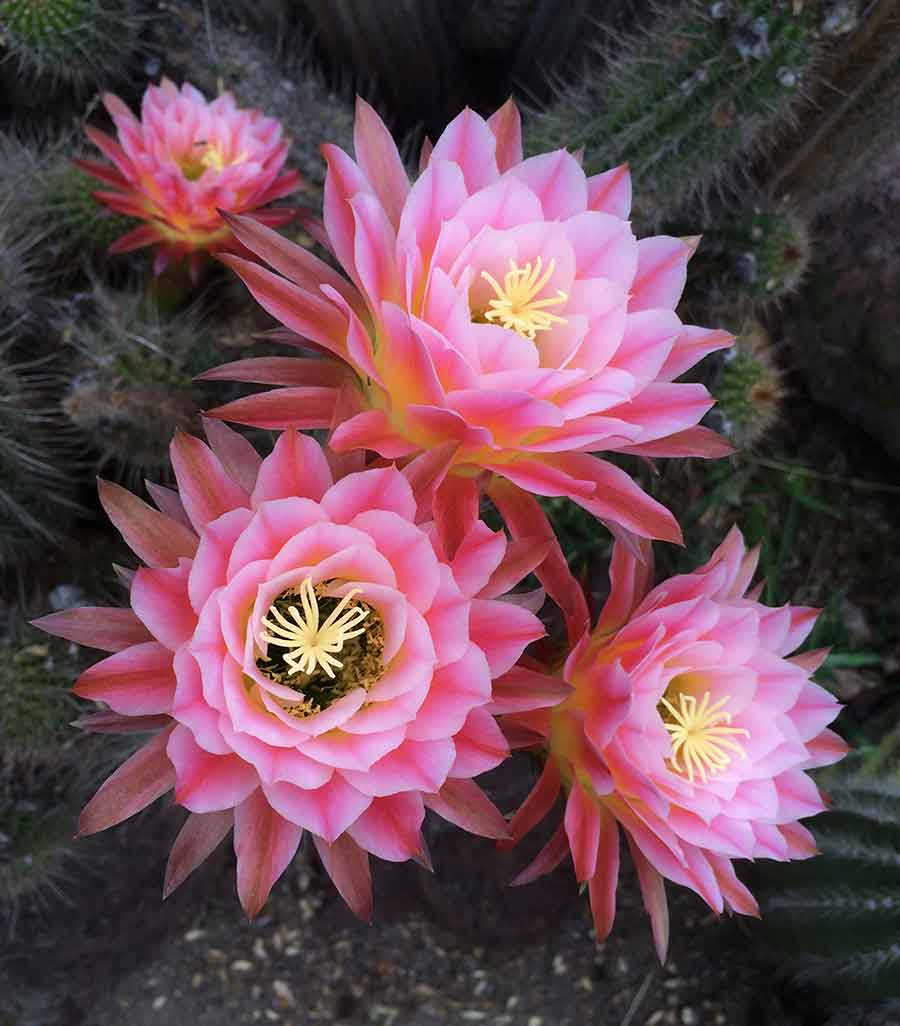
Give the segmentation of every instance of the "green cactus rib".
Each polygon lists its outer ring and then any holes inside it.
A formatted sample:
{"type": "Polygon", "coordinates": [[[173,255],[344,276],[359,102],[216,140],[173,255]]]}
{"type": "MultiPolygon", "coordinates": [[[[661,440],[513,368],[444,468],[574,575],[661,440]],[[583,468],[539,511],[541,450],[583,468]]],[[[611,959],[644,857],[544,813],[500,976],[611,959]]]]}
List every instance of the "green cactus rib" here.
{"type": "Polygon", "coordinates": [[[763,132],[787,118],[810,71],[816,53],[808,20],[780,0],[744,0],[738,3],[704,3],[692,0],[675,11],[661,16],[654,25],[633,40],[598,73],[566,91],[532,125],[527,140],[531,153],[557,148],[584,149],[584,168],[590,175],[628,161],[640,193],[651,193],[652,216],[658,219],[679,209],[686,201],[723,177],[739,158],[758,147],[763,132]]]}
{"type": "Polygon", "coordinates": [[[895,997],[900,993],[900,790],[894,782],[853,781],[836,786],[832,792],[833,811],[815,821],[812,827],[822,855],[813,860],[780,867],[762,894],[763,919],[768,937],[790,958],[789,973],[795,984],[828,996],[839,1004],[895,997]]]}
{"type": "Polygon", "coordinates": [[[22,71],[76,84],[94,82],[106,76],[120,73],[134,49],[141,21],[134,15],[131,0],[0,0],[0,25],[5,46],[17,58],[22,71]]]}
{"type": "Polygon", "coordinates": [[[51,165],[38,175],[35,185],[36,208],[46,222],[49,239],[67,254],[99,253],[105,251],[112,242],[132,229],[137,223],[135,219],[114,213],[94,199],[93,194],[98,188],[97,182],[64,157],[51,165]]]}

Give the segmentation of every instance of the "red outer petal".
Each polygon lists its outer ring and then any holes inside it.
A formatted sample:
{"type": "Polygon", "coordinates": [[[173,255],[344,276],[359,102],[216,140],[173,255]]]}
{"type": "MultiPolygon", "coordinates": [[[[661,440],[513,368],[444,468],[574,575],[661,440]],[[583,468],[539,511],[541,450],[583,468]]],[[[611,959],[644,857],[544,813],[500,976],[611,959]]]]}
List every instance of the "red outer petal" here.
{"type": "Polygon", "coordinates": [[[338,397],[338,390],[333,388],[310,386],[306,387],[284,388],[244,397],[207,411],[208,416],[269,430],[328,428],[331,422],[331,416],[338,397]]]}
{"type": "Polygon", "coordinates": [[[172,788],[175,782],[175,771],[166,754],[166,746],[173,727],[162,731],[127,760],[107,779],[83,810],[79,819],[78,836],[84,836],[99,832],[121,822],[140,811],[172,788]]]}
{"type": "Polygon", "coordinates": [[[285,386],[303,386],[336,387],[348,379],[348,368],[343,364],[333,360],[311,359],[272,356],[242,359],[214,367],[196,376],[196,380],[222,380],[285,386]]]}
{"type": "Polygon", "coordinates": [[[555,802],[560,790],[561,782],[555,759],[551,757],[547,761],[537,782],[510,822],[509,829],[511,841],[508,845],[501,844],[500,847],[510,847],[521,839],[548,814],[555,802]]]}
{"type": "Polygon", "coordinates": [[[502,814],[474,781],[462,779],[449,779],[437,794],[423,796],[426,806],[446,820],[476,835],[499,840],[507,839],[509,835],[507,823],[502,814]]]}
{"type": "Polygon", "coordinates": [[[199,541],[196,534],[163,513],[156,510],[127,490],[117,484],[98,479],[98,488],[100,501],[109,518],[132,550],[143,562],[152,567],[175,567],[181,557],[191,558],[195,555],[199,541]]]}
{"type": "Polygon", "coordinates": [[[32,625],[48,633],[76,643],[111,652],[118,652],[132,645],[155,640],[148,630],[131,609],[116,607],[78,607],[50,614],[32,622],[32,625]]]}
{"type": "Polygon", "coordinates": [[[356,916],[366,922],[372,922],[373,912],[372,887],[368,856],[347,834],[343,834],[332,844],[328,844],[324,839],[314,835],[315,846],[325,868],[341,896],[356,916]]]}
{"type": "Polygon", "coordinates": [[[229,809],[223,811],[200,814],[192,813],[185,822],[174,843],[167,864],[163,889],[163,899],[167,898],[203,862],[210,856],[224,839],[232,828],[234,819],[233,810],[229,809]]]}
{"type": "Polygon", "coordinates": [[[569,853],[569,844],[562,822],[550,840],[538,854],[534,860],[511,881],[511,886],[520,886],[530,882],[554,870],[569,853]]]}

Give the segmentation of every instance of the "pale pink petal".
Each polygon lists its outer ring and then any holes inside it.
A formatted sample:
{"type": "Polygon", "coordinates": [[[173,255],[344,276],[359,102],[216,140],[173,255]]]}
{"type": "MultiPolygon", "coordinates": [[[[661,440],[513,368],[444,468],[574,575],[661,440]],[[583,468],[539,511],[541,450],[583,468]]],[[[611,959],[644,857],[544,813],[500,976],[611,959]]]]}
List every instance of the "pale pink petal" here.
{"type": "Polygon", "coordinates": [[[439,791],[446,779],[455,757],[454,743],[445,738],[432,741],[407,741],[372,765],[366,772],[344,771],[343,776],[358,790],[373,797],[381,797],[402,791],[415,790],[430,793],[439,791]]]}
{"type": "Polygon", "coordinates": [[[579,162],[563,149],[531,157],[512,168],[511,173],[528,185],[541,201],[544,217],[548,220],[562,220],[584,211],[588,202],[588,186],[579,162]]]}
{"type": "Polygon", "coordinates": [[[495,600],[472,599],[469,627],[471,639],[484,651],[493,676],[499,676],[505,673],[515,664],[528,644],[544,636],[545,630],[540,621],[526,609],[495,600]]]}
{"type": "Polygon", "coordinates": [[[588,205],[591,210],[601,211],[622,219],[627,219],[630,213],[632,197],[631,179],[628,166],[624,164],[608,171],[592,176],[588,180],[588,205]]]}
{"type": "Polygon", "coordinates": [[[494,181],[498,176],[496,155],[497,140],[485,120],[469,108],[465,108],[444,130],[434,147],[430,162],[431,166],[440,161],[449,161],[459,165],[463,173],[466,186],[470,194],[494,181]]]}
{"type": "Polygon", "coordinates": [[[594,800],[589,797],[580,783],[574,781],[567,800],[564,821],[565,828],[574,863],[576,878],[580,883],[590,880],[596,872],[600,839],[601,819],[594,800]]]}
{"type": "Polygon", "coordinates": [[[233,808],[245,800],[259,786],[259,777],[254,768],[235,755],[214,755],[199,747],[187,726],[179,725],[170,734],[166,752],[176,771],[175,796],[178,803],[197,813],[215,812],[233,808]]]}
{"type": "Polygon", "coordinates": [[[320,445],[311,438],[294,430],[287,430],[279,436],[272,452],[262,463],[251,498],[252,508],[258,508],[263,502],[290,497],[305,497],[319,501],[333,482],[332,477],[320,445]]]}
{"type": "Polygon", "coordinates": [[[198,619],[188,599],[188,576],[191,566],[190,561],[181,559],[178,568],[141,568],[136,574],[131,589],[131,603],[135,612],[154,637],[173,652],[192,635],[198,619]]]}
{"type": "Polygon", "coordinates": [[[657,236],[640,240],[638,244],[639,252],[638,268],[632,289],[629,309],[634,312],[662,307],[674,310],[681,296],[686,281],[687,263],[694,250],[678,237],[657,236]]]}
{"type": "Polygon", "coordinates": [[[372,799],[355,788],[344,777],[353,775],[336,773],[325,785],[313,790],[302,789],[286,782],[264,785],[266,799],[277,812],[293,823],[332,843],[368,808],[372,799]]]}
{"type": "Polygon", "coordinates": [[[374,799],[369,807],[348,829],[348,833],[361,848],[387,861],[402,862],[420,855],[422,848],[420,833],[425,811],[421,795],[416,792],[407,792],[374,799]]]}
{"type": "Polygon", "coordinates": [[[321,500],[322,507],[337,524],[348,524],[361,512],[374,509],[391,511],[410,521],[414,520],[417,506],[409,483],[399,471],[392,467],[372,470],[349,475],[329,488],[321,500]]]}
{"type": "Polygon", "coordinates": [[[475,708],[470,712],[462,729],[454,735],[453,741],[456,751],[456,757],[447,775],[454,778],[472,778],[496,767],[509,756],[509,747],[503,734],[494,718],[482,708],[475,708]]]}
{"type": "Polygon", "coordinates": [[[396,146],[387,128],[372,107],[362,97],[357,97],[354,130],[354,144],[355,154],[360,167],[375,191],[394,229],[399,226],[401,213],[410,188],[408,177],[396,146]]]}
{"type": "Polygon", "coordinates": [[[221,463],[208,446],[194,436],[179,431],[171,443],[170,454],[182,501],[194,527],[199,530],[212,520],[233,509],[250,505],[248,493],[227,474],[221,463]]]}

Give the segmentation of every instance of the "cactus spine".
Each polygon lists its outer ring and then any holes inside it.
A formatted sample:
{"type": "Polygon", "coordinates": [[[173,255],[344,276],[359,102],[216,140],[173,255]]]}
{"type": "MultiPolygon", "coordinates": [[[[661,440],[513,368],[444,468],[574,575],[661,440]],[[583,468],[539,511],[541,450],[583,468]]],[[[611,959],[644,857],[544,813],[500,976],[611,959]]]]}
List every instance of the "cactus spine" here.
{"type": "Polygon", "coordinates": [[[743,0],[739,2],[690,0],[632,39],[599,73],[587,74],[583,83],[560,92],[558,99],[534,123],[526,140],[534,153],[562,146],[575,150],[583,147],[585,170],[592,174],[627,161],[631,166],[642,205],[637,212],[646,221],[658,223],[731,173],[739,174],[734,162],[752,155],[762,144],[764,134],[788,117],[813,67],[815,48],[809,19],[784,0],[743,0]]]}
{"type": "Polygon", "coordinates": [[[130,0],[0,0],[0,18],[6,46],[16,58],[23,74],[46,77],[78,87],[98,82],[105,78],[120,74],[135,46],[140,22],[134,14],[130,0]]]}
{"type": "Polygon", "coordinates": [[[788,971],[798,987],[839,1004],[873,1000],[900,995],[900,787],[895,780],[846,780],[831,789],[832,811],[814,822],[814,832],[822,855],[812,861],[779,866],[778,876],[763,895],[763,919],[768,936],[792,959],[788,971]]]}

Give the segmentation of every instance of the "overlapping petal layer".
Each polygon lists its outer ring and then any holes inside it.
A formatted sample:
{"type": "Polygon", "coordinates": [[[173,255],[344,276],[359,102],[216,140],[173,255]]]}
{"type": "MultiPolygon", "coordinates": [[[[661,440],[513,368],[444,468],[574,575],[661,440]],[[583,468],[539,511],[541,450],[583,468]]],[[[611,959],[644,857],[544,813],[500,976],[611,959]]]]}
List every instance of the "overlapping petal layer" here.
{"type": "Polygon", "coordinates": [[[278,121],[255,110],[237,108],[233,96],[226,91],[210,102],[188,82],[179,89],[167,78],[158,86],[150,86],[144,94],[139,120],[118,97],[106,93],[102,99],[117,128],[117,139],[91,127],[86,134],[113,165],[83,159],[75,162],[110,188],[95,193],[96,198],[117,212],[140,219],[144,223],[114,242],[110,252],[125,252],[147,246],[156,246],[155,269],[159,274],[171,260],[190,255],[193,268],[201,252],[229,249],[241,252],[219,211],[242,213],[274,227],[288,222],[294,213],[284,208],[259,209],[295,191],[301,183],[297,171],[282,172],[289,148],[278,121]]]}
{"type": "MultiPolygon", "coordinates": [[[[271,455],[261,461],[248,443],[222,424],[209,423],[210,446],[189,435],[176,436],[171,453],[179,492],[162,492],[166,513],[156,510],[116,485],[103,485],[102,502],[134,552],[147,563],[133,575],[130,610],[91,608],[54,614],[40,622],[45,629],[113,652],[81,676],[75,692],[110,707],[85,725],[98,730],[159,728],[163,729],[106,782],[84,811],[80,829],[87,834],[119,822],[174,786],[176,801],[192,813],[174,848],[166,888],[175,887],[234,826],[239,895],[249,915],[257,912],[306,831],[312,834],[335,883],[354,908],[367,914],[371,904],[365,852],[394,861],[423,856],[420,830],[426,804],[453,821],[491,837],[503,836],[504,820],[470,779],[503,761],[509,748],[491,713],[493,678],[506,674],[543,628],[533,613],[501,595],[545,558],[547,545],[540,539],[512,544],[478,520],[477,507],[433,519],[421,485],[429,479],[415,463],[404,474],[393,467],[373,468],[335,479],[317,442],[292,430],[281,434],[271,455]],[[304,670],[278,658],[285,647],[312,653],[324,645],[331,662],[314,654],[304,670]]],[[[563,696],[511,686],[503,694],[524,708],[544,707],[563,696]]]]}
{"type": "Polygon", "coordinates": [[[548,813],[561,787],[567,791],[564,823],[552,861],[543,856],[520,882],[552,867],[571,851],[578,880],[588,882],[598,937],[609,933],[614,913],[620,829],[631,848],[660,956],[664,957],[669,926],[662,878],[693,888],[718,913],[726,907],[743,914],[757,915],[756,901],[735,875],[732,858],[800,859],[816,854],[812,835],[797,821],[824,810],[822,798],[806,771],[838,761],[846,751],[846,744],[827,727],[840,710],[835,698],[809,679],[825,653],[790,656],[812,629],[817,613],[806,607],[768,608],[747,593],[759,553],[746,551],[740,533],[734,528],[705,567],[648,589],[648,550],[640,562],[622,546],[616,546],[611,569],[611,594],[594,630],[575,639],[561,676],[573,689],[570,697],[551,711],[509,714],[503,721],[508,731],[546,744],[549,759],[539,782],[510,825],[515,841],[548,813]]]}
{"type": "Polygon", "coordinates": [[[467,109],[450,124],[435,145],[418,179],[411,186],[391,137],[371,107],[359,101],[355,136],[356,162],[335,146],[324,147],[328,168],[324,206],[326,240],[351,281],[344,280],[307,252],[248,220],[230,219],[237,237],[273,270],[239,258],[225,258],[261,304],[292,332],[354,368],[357,387],[345,390],[341,405],[319,410],[315,426],[308,418],[318,382],[301,384],[295,372],[282,380],[293,389],[276,408],[266,394],[221,407],[215,415],[247,424],[336,427],[331,442],[338,451],[368,447],[389,458],[405,458],[448,442],[455,446],[455,474],[488,470],[540,495],[567,495],[612,525],[637,535],[677,540],[681,532],[670,513],[640,490],[624,472],[587,454],[603,451],[652,455],[720,456],[730,450],[716,435],[696,425],[712,403],[704,387],[673,380],[707,353],[730,344],[728,333],[684,325],[675,313],[693,243],[668,236],[636,240],[629,223],[630,183],[626,167],[588,178],[573,155],[561,150],[523,160],[518,110],[511,102],[486,121],[467,109]]]}

